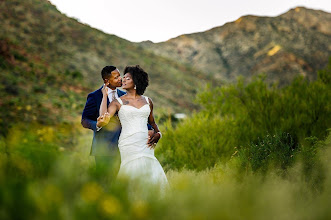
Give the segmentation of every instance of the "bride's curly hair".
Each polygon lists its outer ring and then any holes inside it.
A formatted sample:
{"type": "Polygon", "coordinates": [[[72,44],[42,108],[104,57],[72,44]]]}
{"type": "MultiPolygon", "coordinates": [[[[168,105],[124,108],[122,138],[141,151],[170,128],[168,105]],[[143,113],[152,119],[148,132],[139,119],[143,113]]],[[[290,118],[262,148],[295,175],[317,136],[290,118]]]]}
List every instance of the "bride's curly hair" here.
{"type": "Polygon", "coordinates": [[[124,74],[129,73],[131,74],[133,81],[136,87],[136,93],[139,95],[143,95],[145,91],[149,84],[149,80],[148,73],[143,70],[139,65],[134,65],[136,66],[126,66],[124,70],[124,74]]]}

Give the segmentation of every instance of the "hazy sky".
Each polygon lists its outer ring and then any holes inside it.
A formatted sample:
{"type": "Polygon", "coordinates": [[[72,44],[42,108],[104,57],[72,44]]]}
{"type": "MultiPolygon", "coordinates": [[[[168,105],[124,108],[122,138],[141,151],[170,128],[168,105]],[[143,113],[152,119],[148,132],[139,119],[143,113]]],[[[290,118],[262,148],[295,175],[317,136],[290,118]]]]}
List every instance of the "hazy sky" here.
{"type": "Polygon", "coordinates": [[[244,15],[276,16],[285,12],[297,6],[302,6],[314,9],[318,9],[331,12],[331,0],[230,0],[226,1],[218,0],[49,0],[62,12],[68,16],[77,18],[80,22],[88,24],[107,33],[114,34],[122,38],[135,42],[139,42],[145,40],[150,40],[154,42],[166,41],[179,35],[184,34],[204,31],[214,27],[223,25],[227,22],[233,21],[244,15]]]}

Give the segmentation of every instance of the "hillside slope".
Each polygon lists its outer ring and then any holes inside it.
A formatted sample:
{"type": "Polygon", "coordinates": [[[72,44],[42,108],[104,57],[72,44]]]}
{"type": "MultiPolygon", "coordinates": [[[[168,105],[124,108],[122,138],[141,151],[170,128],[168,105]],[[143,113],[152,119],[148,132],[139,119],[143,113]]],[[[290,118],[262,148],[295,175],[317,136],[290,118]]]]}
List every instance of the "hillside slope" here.
{"type": "Polygon", "coordinates": [[[233,81],[239,76],[243,76],[248,79],[252,76],[261,73],[266,73],[269,81],[277,81],[281,84],[288,84],[296,75],[301,74],[310,79],[316,79],[316,71],[325,67],[331,54],[331,14],[326,12],[299,7],[277,17],[268,17],[244,16],[233,22],[228,23],[220,27],[217,27],[205,32],[183,35],[165,42],[153,44],[152,42],[142,42],[141,45],[157,54],[188,64],[202,71],[225,81],[233,81]]]}
{"type": "Polygon", "coordinates": [[[217,83],[212,77],[208,77],[186,65],[180,64],[170,59],[161,57],[147,51],[140,46],[113,35],[106,34],[87,25],[81,23],[60,13],[51,3],[45,0],[0,0],[0,23],[1,27],[0,38],[0,106],[1,110],[0,127],[7,127],[16,121],[25,122],[35,121],[45,123],[53,123],[78,117],[84,106],[87,94],[101,86],[102,82],[100,72],[105,65],[116,65],[121,72],[126,65],[140,64],[150,75],[150,85],[147,89],[146,95],[151,97],[154,101],[157,109],[168,109],[173,112],[189,112],[197,107],[192,103],[196,92],[208,82],[217,83]]]}

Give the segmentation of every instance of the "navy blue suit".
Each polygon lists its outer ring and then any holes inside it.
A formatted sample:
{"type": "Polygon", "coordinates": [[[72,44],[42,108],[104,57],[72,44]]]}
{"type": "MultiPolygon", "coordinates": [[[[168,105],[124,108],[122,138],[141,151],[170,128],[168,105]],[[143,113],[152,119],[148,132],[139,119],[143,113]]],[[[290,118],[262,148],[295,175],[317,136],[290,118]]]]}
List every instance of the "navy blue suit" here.
{"type": "MultiPolygon", "coordinates": [[[[90,155],[97,156],[109,156],[114,155],[114,153],[118,151],[118,141],[121,130],[120,122],[116,116],[111,118],[111,123],[97,131],[96,127],[97,121],[98,116],[99,118],[99,111],[103,96],[102,91],[101,92],[102,86],[101,88],[91,93],[87,96],[87,100],[82,114],[82,118],[81,123],[83,127],[88,128],[94,131],[93,140],[90,155]]],[[[118,98],[127,93],[122,91],[117,89],[118,98]]],[[[107,107],[109,104],[109,99],[107,99],[107,107]]]]}

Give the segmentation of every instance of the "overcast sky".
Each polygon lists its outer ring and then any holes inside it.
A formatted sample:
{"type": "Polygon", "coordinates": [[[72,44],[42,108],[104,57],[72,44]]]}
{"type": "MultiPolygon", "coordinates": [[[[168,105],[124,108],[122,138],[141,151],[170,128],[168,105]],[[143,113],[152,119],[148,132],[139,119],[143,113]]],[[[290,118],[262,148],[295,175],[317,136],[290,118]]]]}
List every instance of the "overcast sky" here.
{"type": "Polygon", "coordinates": [[[137,42],[148,40],[155,42],[165,41],[171,38],[184,34],[204,31],[224,24],[235,20],[244,15],[276,16],[286,12],[291,8],[302,6],[314,9],[319,9],[324,11],[331,12],[331,0],[229,0],[225,1],[219,0],[49,0],[63,13],[70,17],[77,18],[80,22],[88,24],[107,33],[113,34],[130,41],[137,42]]]}

